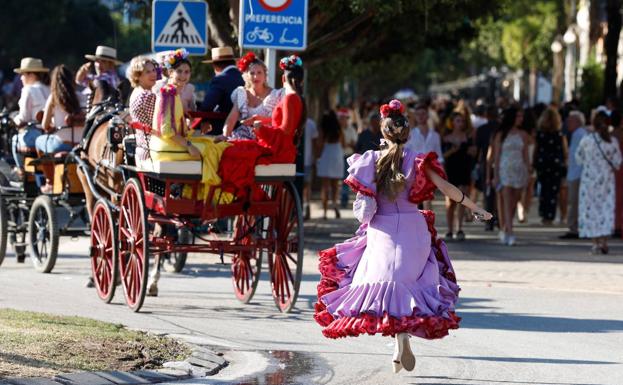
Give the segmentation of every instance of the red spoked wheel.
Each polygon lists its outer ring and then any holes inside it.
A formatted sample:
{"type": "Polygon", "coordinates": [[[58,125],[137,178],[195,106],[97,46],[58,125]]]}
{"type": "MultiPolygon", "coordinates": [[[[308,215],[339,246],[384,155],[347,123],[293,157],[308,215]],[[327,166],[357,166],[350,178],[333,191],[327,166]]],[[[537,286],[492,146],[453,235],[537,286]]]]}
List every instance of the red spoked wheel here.
{"type": "Polygon", "coordinates": [[[252,298],[255,292],[260,278],[262,258],[262,251],[255,246],[255,240],[257,235],[261,236],[261,227],[263,223],[263,218],[246,215],[240,215],[235,218],[234,231],[233,239],[240,245],[248,247],[249,248],[235,253],[232,259],[231,269],[232,273],[232,280],[235,296],[243,303],[248,303],[252,298]]]}
{"type": "Polygon", "coordinates": [[[102,200],[98,200],[93,211],[93,219],[91,223],[91,260],[92,274],[98,296],[106,303],[110,303],[114,296],[116,284],[118,277],[118,252],[117,231],[111,210],[107,203],[102,200]]]}
{"type": "Polygon", "coordinates": [[[135,178],[131,178],[126,184],[121,198],[119,220],[119,270],[127,304],[135,312],[139,311],[144,301],[148,276],[149,243],[143,191],[140,182],[135,178]]]}
{"type": "Polygon", "coordinates": [[[273,297],[276,305],[281,312],[287,313],[293,309],[297,299],[302,275],[303,259],[303,219],[301,203],[297,190],[291,182],[285,182],[283,187],[277,189],[275,198],[278,204],[278,214],[271,219],[270,234],[275,237],[274,250],[269,254],[268,259],[272,291],[273,297]]]}

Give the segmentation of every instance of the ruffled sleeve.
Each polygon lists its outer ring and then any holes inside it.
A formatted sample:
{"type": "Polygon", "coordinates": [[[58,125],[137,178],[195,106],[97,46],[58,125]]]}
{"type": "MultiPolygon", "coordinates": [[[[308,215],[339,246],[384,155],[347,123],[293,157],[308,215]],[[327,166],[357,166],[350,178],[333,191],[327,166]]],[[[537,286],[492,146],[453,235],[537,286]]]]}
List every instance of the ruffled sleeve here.
{"type": "Polygon", "coordinates": [[[430,152],[426,154],[419,154],[415,157],[414,166],[414,170],[416,174],[409,192],[409,201],[416,203],[434,199],[434,192],[436,187],[432,181],[428,177],[425,172],[425,168],[429,167],[440,176],[445,179],[447,179],[443,166],[438,161],[438,155],[434,152],[430,152]]]}
{"type": "Polygon", "coordinates": [[[374,151],[370,150],[362,154],[354,154],[347,159],[349,167],[348,170],[348,176],[344,181],[354,192],[369,196],[376,196],[375,169],[376,159],[374,151]]]}
{"type": "Polygon", "coordinates": [[[238,108],[241,118],[244,119],[248,117],[247,102],[247,96],[245,88],[243,86],[239,86],[232,92],[231,96],[231,100],[233,104],[238,108]]]}

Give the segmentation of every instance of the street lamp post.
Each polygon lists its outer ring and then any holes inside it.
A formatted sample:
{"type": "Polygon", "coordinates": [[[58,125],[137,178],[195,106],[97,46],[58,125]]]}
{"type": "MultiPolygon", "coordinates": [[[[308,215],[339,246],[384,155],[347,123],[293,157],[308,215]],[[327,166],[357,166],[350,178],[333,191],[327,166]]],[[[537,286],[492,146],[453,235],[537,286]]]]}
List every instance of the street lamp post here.
{"type": "Polygon", "coordinates": [[[563,40],[567,47],[565,58],[565,68],[564,72],[565,80],[565,102],[573,99],[576,83],[575,79],[576,67],[575,59],[576,55],[576,44],[577,38],[574,25],[570,25],[563,36],[563,40]]]}

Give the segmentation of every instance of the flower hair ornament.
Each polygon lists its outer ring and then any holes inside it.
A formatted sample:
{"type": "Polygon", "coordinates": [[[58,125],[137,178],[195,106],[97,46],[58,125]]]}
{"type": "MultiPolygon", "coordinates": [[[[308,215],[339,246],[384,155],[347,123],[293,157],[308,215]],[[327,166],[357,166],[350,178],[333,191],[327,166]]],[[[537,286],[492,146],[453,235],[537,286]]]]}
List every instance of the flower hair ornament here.
{"type": "Polygon", "coordinates": [[[291,70],[295,68],[296,67],[302,67],[303,63],[301,58],[295,54],[285,57],[280,60],[279,65],[280,69],[285,70],[291,70]]]}
{"type": "MultiPolygon", "coordinates": [[[[405,109],[403,104],[399,100],[393,99],[387,104],[382,105],[380,108],[380,114],[382,119],[391,118],[393,119],[395,124],[392,130],[389,125],[383,125],[383,130],[388,134],[401,134],[404,129],[408,129],[406,120],[403,119],[403,122],[396,122],[393,118],[400,117],[404,117],[404,113],[405,109]]],[[[404,141],[398,140],[394,141],[399,144],[404,143],[404,141]]]]}
{"type": "Polygon", "coordinates": [[[184,60],[188,60],[189,54],[189,53],[186,49],[182,48],[180,48],[170,53],[164,57],[163,64],[166,69],[172,69],[179,61],[184,60]]]}
{"type": "Polygon", "coordinates": [[[259,60],[253,52],[249,52],[246,54],[240,59],[239,60],[237,64],[238,69],[242,72],[246,72],[252,63],[259,62],[259,60]]]}

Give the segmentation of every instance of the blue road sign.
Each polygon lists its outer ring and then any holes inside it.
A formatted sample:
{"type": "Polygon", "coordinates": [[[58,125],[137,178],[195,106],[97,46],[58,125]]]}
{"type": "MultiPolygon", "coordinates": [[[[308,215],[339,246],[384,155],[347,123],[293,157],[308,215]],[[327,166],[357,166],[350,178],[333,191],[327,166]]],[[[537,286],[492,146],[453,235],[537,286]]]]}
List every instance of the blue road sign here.
{"type": "Polygon", "coordinates": [[[159,52],[181,48],[185,48],[193,55],[205,55],[207,51],[208,32],[207,23],[208,10],[206,1],[186,1],[164,0],[155,0],[152,5],[152,51],[159,52]]]}
{"type": "Polygon", "coordinates": [[[307,26],[308,0],[240,0],[240,16],[239,25],[240,35],[239,40],[242,48],[271,48],[287,50],[305,50],[307,43],[307,26]]]}

